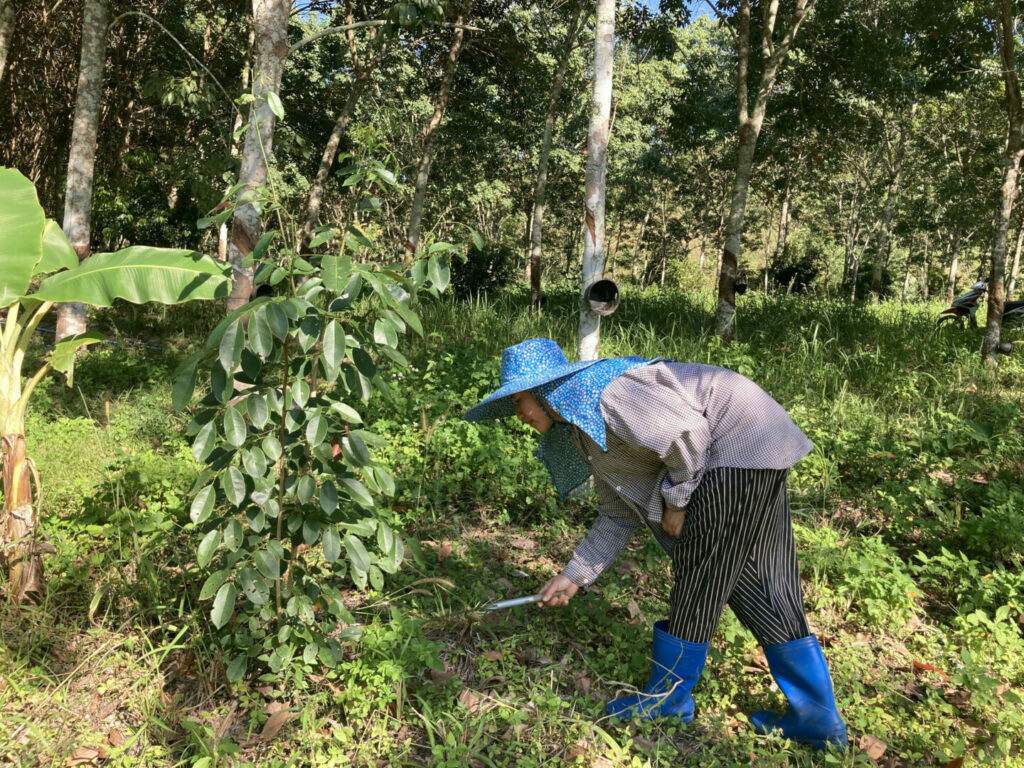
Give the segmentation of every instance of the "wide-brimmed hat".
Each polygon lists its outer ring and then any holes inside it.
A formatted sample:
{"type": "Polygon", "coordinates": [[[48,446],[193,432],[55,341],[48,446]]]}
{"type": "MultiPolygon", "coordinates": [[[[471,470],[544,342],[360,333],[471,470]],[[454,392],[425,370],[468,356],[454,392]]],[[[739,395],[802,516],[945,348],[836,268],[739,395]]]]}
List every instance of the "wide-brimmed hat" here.
{"type": "Polygon", "coordinates": [[[529,390],[570,376],[599,362],[595,360],[570,363],[556,342],[545,338],[528,339],[503,351],[501,363],[501,387],[464,414],[466,421],[474,422],[491,419],[499,419],[514,415],[515,407],[510,398],[513,394],[529,390]]]}

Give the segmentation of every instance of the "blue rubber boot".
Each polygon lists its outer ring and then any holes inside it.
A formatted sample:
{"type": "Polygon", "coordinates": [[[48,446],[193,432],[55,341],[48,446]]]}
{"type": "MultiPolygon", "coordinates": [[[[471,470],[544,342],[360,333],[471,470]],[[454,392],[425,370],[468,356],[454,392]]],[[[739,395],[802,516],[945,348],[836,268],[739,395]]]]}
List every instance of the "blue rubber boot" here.
{"type": "Polygon", "coordinates": [[[800,639],[765,647],[764,651],[773,677],[788,700],[788,710],[782,714],[769,711],[757,711],[751,717],[751,722],[760,734],[779,730],[787,739],[809,744],[816,749],[824,749],[828,744],[842,749],[848,744],[846,728],[837,710],[832,684],[824,655],[815,635],[811,635],[800,639]]]}
{"type": "Polygon", "coordinates": [[[660,621],[655,624],[652,651],[652,666],[649,680],[642,693],[612,700],[606,706],[608,713],[615,717],[639,717],[645,719],[652,719],[660,717],[677,717],[688,723],[694,716],[694,703],[691,692],[699,679],[707,657],[709,643],[690,643],[668,633],[668,621],[660,621]]]}

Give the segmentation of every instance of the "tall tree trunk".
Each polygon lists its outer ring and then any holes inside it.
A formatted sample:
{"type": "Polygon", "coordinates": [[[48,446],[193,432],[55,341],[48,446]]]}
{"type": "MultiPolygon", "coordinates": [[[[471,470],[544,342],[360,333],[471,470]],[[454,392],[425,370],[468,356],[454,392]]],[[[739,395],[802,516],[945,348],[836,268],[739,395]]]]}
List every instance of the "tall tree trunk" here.
{"type": "Polygon", "coordinates": [[[750,0],[740,0],[739,14],[737,85],[738,119],[739,131],[737,161],[722,253],[722,267],[718,287],[718,302],[716,330],[725,345],[731,343],[735,333],[735,284],[741,247],[744,216],[757,140],[762,126],[769,98],[773,90],[779,70],[807,14],[813,10],[816,0],[797,0],[783,37],[776,45],[773,35],[778,7],[777,0],[764,5],[764,19],[761,46],[763,69],[753,108],[748,103],[748,80],[750,52],[750,0]]]}
{"type": "Polygon", "coordinates": [[[1004,90],[1008,124],[1003,163],[1003,181],[1000,192],[1000,203],[992,246],[986,328],[982,349],[982,359],[993,372],[998,364],[998,348],[1000,340],[1004,298],[1003,281],[1006,257],[1007,237],[1013,205],[1018,189],[1018,178],[1021,159],[1024,154],[1024,112],[1015,61],[1015,24],[1013,0],[1000,0],[999,6],[1001,26],[1001,34],[998,38],[1005,86],[1004,90]]]}
{"type": "Polygon", "coordinates": [[[1017,236],[1012,265],[1009,271],[1009,276],[1008,285],[1006,293],[1006,300],[1011,300],[1015,294],[1017,286],[1017,281],[1019,274],[1022,246],[1024,246],[1024,224],[1023,222],[1017,236]]]}
{"type": "Polygon", "coordinates": [[[16,0],[0,0],[0,80],[1,82],[5,71],[6,61],[10,48],[15,20],[15,4],[16,0]]]}
{"type": "Polygon", "coordinates": [[[959,228],[955,228],[951,244],[951,254],[950,265],[948,275],[947,298],[947,302],[951,302],[955,296],[955,289],[957,277],[959,256],[961,244],[961,233],[959,228]]]}
{"type": "Polygon", "coordinates": [[[850,291],[849,300],[852,305],[856,300],[856,296],[859,273],[859,269],[863,256],[867,249],[872,237],[872,232],[869,231],[864,233],[864,238],[859,253],[855,251],[850,269],[850,291]]]}
{"type": "MultiPolygon", "coordinates": [[[[246,94],[249,90],[252,67],[252,57],[255,41],[255,30],[250,18],[248,25],[247,42],[244,64],[241,75],[241,92],[246,94]]],[[[218,233],[218,259],[224,261],[228,259],[229,249],[229,229],[226,221],[220,225],[218,233]]],[[[239,137],[238,132],[241,127],[243,118],[241,111],[236,111],[232,128],[232,142],[230,150],[230,155],[233,160],[239,158],[239,137]]]]}
{"type": "Polygon", "coordinates": [[[922,276],[921,283],[922,295],[925,302],[929,301],[930,295],[929,279],[930,267],[930,239],[926,235],[925,240],[922,264],[922,276]]]}
{"type": "Polygon", "coordinates": [[[704,203],[704,207],[700,222],[700,240],[698,258],[698,275],[701,275],[703,271],[706,255],[707,227],[707,216],[709,208],[709,199],[705,198],[704,203]]]}
{"type": "Polygon", "coordinates": [[[383,54],[383,51],[358,70],[345,102],[338,116],[323,152],[321,162],[309,194],[307,206],[307,215],[299,245],[300,252],[309,241],[313,232],[320,223],[320,212],[323,196],[331,169],[334,163],[341,140],[347,132],[347,128],[359,99],[364,91],[372,73],[383,54]]]}
{"type": "Polygon", "coordinates": [[[603,278],[604,264],[606,167],[611,112],[616,0],[597,0],[596,15],[591,119],[589,127],[585,181],[585,211],[584,242],[582,261],[582,281],[578,335],[578,361],[598,359],[600,335],[600,318],[582,298],[589,285],[603,278]]]}
{"type": "Polygon", "coordinates": [[[641,225],[637,242],[633,252],[631,264],[631,278],[635,283],[637,276],[636,267],[638,258],[643,248],[643,244],[646,228],[650,218],[651,212],[650,207],[647,207],[644,218],[641,225]]]}
{"type": "Polygon", "coordinates": [[[436,136],[446,108],[458,58],[463,48],[464,32],[462,25],[464,16],[460,14],[457,19],[457,26],[455,30],[434,112],[423,134],[423,151],[415,179],[415,188],[409,224],[407,230],[405,249],[408,255],[415,255],[418,245],[427,185],[434,152],[436,136]]]}
{"type": "Polygon", "coordinates": [[[549,95],[540,151],[538,157],[538,168],[534,189],[531,221],[528,271],[531,290],[531,307],[536,308],[540,302],[543,261],[542,244],[543,222],[546,205],[546,191],[549,161],[553,130],[561,89],[578,33],[584,20],[583,13],[583,0],[578,0],[575,13],[569,26],[562,48],[562,54],[554,74],[549,95]]]}
{"type": "Polygon", "coordinates": [[[909,286],[911,278],[912,266],[913,259],[912,256],[912,249],[908,248],[908,252],[905,267],[905,274],[901,294],[901,304],[905,305],[909,286]]]}
{"type": "Polygon", "coordinates": [[[901,178],[905,155],[906,137],[910,128],[910,124],[917,109],[916,101],[911,107],[909,119],[900,126],[897,150],[895,155],[881,221],[878,228],[879,236],[876,245],[876,257],[874,262],[871,287],[876,299],[881,301],[883,288],[882,284],[883,272],[888,252],[892,220],[899,195],[901,178]]]}
{"type": "MultiPolygon", "coordinates": [[[[787,179],[781,206],[781,211],[775,251],[775,264],[780,263],[783,259],[788,238],[789,225],[790,221],[790,210],[792,193],[791,182],[787,179]]],[[[769,279],[770,265],[766,260],[765,269],[765,284],[764,288],[766,296],[769,293],[770,285],[769,279]]]]}
{"type": "MultiPolygon", "coordinates": [[[[91,210],[96,149],[98,137],[98,124],[102,99],[108,14],[107,0],[87,0],[83,10],[82,44],[74,120],[67,174],[63,231],[76,252],[80,262],[88,258],[90,252],[91,210]]],[[[74,302],[61,304],[58,311],[56,341],[86,331],[86,304],[74,302]]]]}
{"type": "Polygon", "coordinates": [[[257,188],[268,184],[268,160],[271,155],[276,118],[270,106],[270,94],[279,95],[284,64],[289,52],[287,32],[291,6],[290,0],[253,0],[253,20],[256,57],[253,75],[253,90],[254,100],[250,107],[249,119],[250,125],[245,137],[239,183],[244,185],[239,192],[239,204],[233,215],[229,256],[234,275],[231,293],[227,301],[227,312],[232,312],[248,302],[252,294],[254,268],[243,266],[243,262],[259,239],[262,227],[257,210],[252,203],[257,188]]]}

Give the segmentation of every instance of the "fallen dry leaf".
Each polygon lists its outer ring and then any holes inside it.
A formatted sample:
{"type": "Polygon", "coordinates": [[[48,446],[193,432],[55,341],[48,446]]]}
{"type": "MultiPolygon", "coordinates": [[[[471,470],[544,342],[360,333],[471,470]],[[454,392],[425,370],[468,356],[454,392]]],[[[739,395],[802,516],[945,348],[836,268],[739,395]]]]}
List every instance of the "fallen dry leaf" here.
{"type": "Polygon", "coordinates": [[[536,549],[537,545],[536,542],[524,536],[518,535],[513,535],[509,537],[508,542],[514,548],[522,550],[531,550],[536,549]]]}
{"type": "Polygon", "coordinates": [[[636,746],[645,751],[654,751],[656,748],[656,744],[651,740],[639,735],[633,736],[633,742],[636,746]]]}
{"type": "Polygon", "coordinates": [[[446,669],[445,670],[429,669],[429,675],[432,682],[436,684],[442,684],[451,679],[454,675],[454,673],[446,669]]]}
{"type": "Polygon", "coordinates": [[[489,651],[481,654],[481,658],[492,661],[496,661],[501,659],[504,655],[499,651],[495,650],[493,651],[489,651]]]}
{"type": "Polygon", "coordinates": [[[630,618],[636,618],[643,615],[637,603],[634,599],[630,599],[630,600],[627,606],[627,611],[630,618]]]}
{"type": "Polygon", "coordinates": [[[119,730],[112,728],[108,735],[108,741],[113,747],[117,748],[122,747],[125,743],[124,737],[119,730]]]}
{"type": "Polygon", "coordinates": [[[965,388],[965,392],[973,393],[978,391],[978,387],[977,384],[972,382],[972,383],[965,388]]]}
{"type": "Polygon", "coordinates": [[[437,556],[439,561],[443,561],[452,555],[453,550],[452,546],[450,542],[444,542],[438,549],[437,556]]]}
{"type": "Polygon", "coordinates": [[[70,756],[65,764],[68,767],[87,764],[92,762],[99,757],[99,750],[91,747],[79,747],[72,756],[70,756]]]}
{"type": "Polygon", "coordinates": [[[886,743],[868,734],[862,734],[859,741],[858,745],[861,750],[865,752],[874,760],[880,759],[884,754],[887,748],[886,743]]]}
{"type": "Polygon", "coordinates": [[[963,711],[970,711],[971,705],[971,695],[969,691],[963,690],[945,690],[942,697],[949,703],[963,711]]]}
{"type": "Polygon", "coordinates": [[[962,768],[964,760],[963,756],[959,756],[948,762],[943,768],[962,768]]]}
{"type": "Polygon", "coordinates": [[[464,688],[461,692],[458,699],[459,703],[467,709],[471,714],[479,710],[481,705],[481,697],[468,688],[464,688]]]}
{"type": "Polygon", "coordinates": [[[573,683],[577,693],[584,695],[588,694],[592,685],[592,681],[586,675],[581,673],[573,678],[573,683]]]}
{"type": "Polygon", "coordinates": [[[272,715],[266,722],[257,740],[267,743],[273,740],[279,733],[287,721],[291,719],[295,713],[288,710],[281,710],[272,715]]]}
{"type": "Polygon", "coordinates": [[[592,768],[614,768],[614,764],[608,759],[602,756],[598,756],[594,758],[592,764],[592,768]]]}

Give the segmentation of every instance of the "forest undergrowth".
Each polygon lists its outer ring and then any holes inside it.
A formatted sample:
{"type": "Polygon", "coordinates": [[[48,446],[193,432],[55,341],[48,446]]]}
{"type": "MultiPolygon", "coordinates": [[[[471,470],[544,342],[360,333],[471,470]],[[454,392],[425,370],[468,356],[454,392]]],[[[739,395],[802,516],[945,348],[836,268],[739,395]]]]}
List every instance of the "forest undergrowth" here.
{"type": "MultiPolygon", "coordinates": [[[[544,470],[532,456],[535,439],[520,423],[468,425],[460,415],[497,385],[500,351],[525,337],[544,335],[575,347],[575,295],[555,292],[541,313],[530,315],[523,293],[470,301],[440,300],[421,309],[426,336],[406,350],[412,367],[390,373],[391,398],[374,403],[370,427],[389,441],[377,454],[396,477],[396,490],[382,516],[406,537],[408,559],[381,591],[338,581],[362,633],[335,668],[308,675],[261,675],[230,686],[212,643],[207,611],[197,601],[201,580],[186,493],[198,470],[183,430],[188,418],[171,410],[170,377],[178,362],[218,319],[214,311],[129,309],[95,318],[117,343],[84,354],[70,390],[56,380],[40,386],[29,421],[29,445],[42,477],[43,525],[58,553],[48,560],[49,593],[41,606],[0,609],[0,762],[13,765],[208,766],[459,766],[878,765],[893,766],[1024,765],[1024,572],[1024,432],[1021,352],[1004,359],[993,382],[979,364],[980,330],[934,327],[939,305],[850,305],[816,298],[745,296],[739,308],[738,343],[723,349],[709,327],[713,298],[671,291],[627,292],[620,310],[602,325],[602,355],[660,356],[727,366],[755,380],[785,406],[816,447],[791,473],[792,505],[809,620],[824,645],[852,742],[847,753],[823,753],[749,731],[752,710],[783,705],[757,644],[727,610],[695,694],[698,716],[693,724],[611,722],[603,701],[647,679],[651,624],[663,616],[670,586],[668,561],[652,543],[638,537],[603,578],[562,610],[480,611],[491,600],[531,594],[565,563],[594,514],[586,497],[559,504],[544,470]]],[[[1006,329],[1006,340],[1024,340],[1022,329],[1006,329]]]]}

